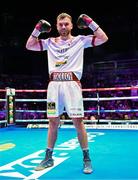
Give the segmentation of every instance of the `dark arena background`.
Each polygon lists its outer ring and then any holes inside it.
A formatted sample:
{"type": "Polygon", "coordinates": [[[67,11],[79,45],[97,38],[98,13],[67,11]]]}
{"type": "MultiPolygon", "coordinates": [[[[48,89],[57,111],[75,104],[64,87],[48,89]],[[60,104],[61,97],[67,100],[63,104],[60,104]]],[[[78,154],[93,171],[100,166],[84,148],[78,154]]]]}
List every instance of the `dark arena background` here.
{"type": "Polygon", "coordinates": [[[66,1],[60,0],[58,1],[33,1],[35,2],[15,1],[4,2],[0,6],[0,179],[4,180],[29,179],[36,179],[61,180],[66,179],[71,180],[113,180],[134,180],[138,179],[138,75],[138,0],[129,2],[115,1],[106,2],[102,1],[86,1],[82,2],[76,1],[66,1]],[[48,120],[46,114],[46,107],[47,103],[46,98],[49,79],[47,57],[47,52],[28,51],[25,47],[28,38],[39,20],[44,19],[51,23],[52,29],[49,34],[40,34],[41,38],[46,38],[50,36],[57,36],[56,25],[56,17],[60,12],[65,12],[71,15],[73,19],[73,28],[72,33],[74,36],[80,34],[86,35],[91,33],[91,29],[78,29],[76,22],[80,14],[86,14],[96,21],[107,34],[109,39],[106,43],[96,47],[85,49],[84,58],[84,66],[83,75],[81,80],[85,112],[84,122],[88,135],[89,144],[93,167],[93,173],[88,175],[81,173],[82,164],[81,151],[77,139],[76,132],[71,120],[68,116],[65,110],[61,117],[58,139],[55,147],[54,156],[55,163],[53,167],[38,172],[33,169],[43,158],[47,142],[48,120]]]}

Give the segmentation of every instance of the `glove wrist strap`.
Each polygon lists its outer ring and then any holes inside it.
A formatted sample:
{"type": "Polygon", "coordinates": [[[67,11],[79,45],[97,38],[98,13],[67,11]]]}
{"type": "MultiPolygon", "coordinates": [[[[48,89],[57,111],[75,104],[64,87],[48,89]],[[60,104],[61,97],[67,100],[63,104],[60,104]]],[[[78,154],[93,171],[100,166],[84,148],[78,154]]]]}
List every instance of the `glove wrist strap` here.
{"type": "Polygon", "coordinates": [[[92,21],[89,25],[89,28],[93,30],[95,32],[99,27],[99,26],[96,22],[92,21]]]}
{"type": "Polygon", "coordinates": [[[32,34],[32,36],[37,38],[40,34],[40,31],[35,28],[32,33],[31,36],[32,34]]]}

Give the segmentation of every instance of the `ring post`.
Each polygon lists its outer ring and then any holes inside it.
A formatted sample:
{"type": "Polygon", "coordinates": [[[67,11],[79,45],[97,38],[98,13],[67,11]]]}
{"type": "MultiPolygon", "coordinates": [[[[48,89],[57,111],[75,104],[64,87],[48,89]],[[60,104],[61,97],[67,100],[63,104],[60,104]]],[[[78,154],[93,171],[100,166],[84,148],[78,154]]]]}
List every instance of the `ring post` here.
{"type": "Polygon", "coordinates": [[[97,113],[98,111],[97,117],[97,121],[98,119],[97,124],[99,124],[100,114],[100,102],[98,89],[96,93],[97,95],[97,113]]]}
{"type": "Polygon", "coordinates": [[[7,87],[6,90],[6,103],[7,117],[7,125],[14,125],[15,123],[15,90],[16,89],[7,87]]]}

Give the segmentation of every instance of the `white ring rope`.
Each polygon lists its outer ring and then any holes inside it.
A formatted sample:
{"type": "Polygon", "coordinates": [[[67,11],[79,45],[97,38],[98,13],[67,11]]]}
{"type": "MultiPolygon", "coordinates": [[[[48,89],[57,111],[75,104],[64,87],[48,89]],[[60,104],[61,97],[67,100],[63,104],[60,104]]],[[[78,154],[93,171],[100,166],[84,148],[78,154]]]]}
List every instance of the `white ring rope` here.
{"type": "MultiPolygon", "coordinates": [[[[119,100],[125,100],[134,99],[138,99],[138,96],[133,96],[129,97],[105,97],[91,98],[83,98],[84,101],[99,101],[97,102],[102,101],[119,100]]],[[[16,102],[47,102],[47,99],[15,99],[16,102]]],[[[4,102],[7,100],[5,99],[0,99],[0,102],[4,102]]]]}
{"type": "MultiPolygon", "coordinates": [[[[125,100],[134,99],[138,99],[138,96],[133,96],[129,97],[103,97],[99,98],[101,97],[95,98],[83,98],[84,101],[99,101],[97,100],[102,101],[119,100],[125,100]]],[[[47,99],[15,99],[16,102],[47,102],[47,99]]]]}

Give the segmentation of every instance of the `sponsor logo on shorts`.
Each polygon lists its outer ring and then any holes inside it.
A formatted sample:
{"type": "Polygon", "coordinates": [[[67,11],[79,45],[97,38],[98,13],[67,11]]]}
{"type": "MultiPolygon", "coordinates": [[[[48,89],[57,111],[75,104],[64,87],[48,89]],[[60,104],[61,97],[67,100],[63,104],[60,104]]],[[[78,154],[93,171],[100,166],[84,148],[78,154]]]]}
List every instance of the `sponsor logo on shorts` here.
{"type": "Polygon", "coordinates": [[[70,108],[71,111],[82,111],[82,109],[80,108],[70,108]]]}
{"type": "Polygon", "coordinates": [[[71,118],[72,116],[76,117],[75,116],[83,117],[83,114],[81,113],[70,113],[71,118]]]}
{"type": "Polygon", "coordinates": [[[48,102],[47,105],[47,112],[49,115],[53,115],[56,114],[56,106],[55,102],[48,102]]]}
{"type": "Polygon", "coordinates": [[[83,109],[81,108],[77,108],[74,107],[70,108],[70,116],[73,117],[74,115],[74,117],[78,116],[79,117],[83,117],[84,116],[83,111],[83,109]]]}

